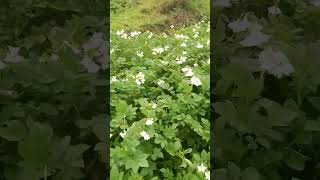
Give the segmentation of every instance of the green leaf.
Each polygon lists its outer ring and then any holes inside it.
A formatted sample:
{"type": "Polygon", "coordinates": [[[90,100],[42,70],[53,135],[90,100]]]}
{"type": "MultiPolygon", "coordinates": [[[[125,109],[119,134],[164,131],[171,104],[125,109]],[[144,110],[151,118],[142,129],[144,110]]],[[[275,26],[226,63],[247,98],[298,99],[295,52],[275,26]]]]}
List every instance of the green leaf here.
{"type": "Polygon", "coordinates": [[[48,115],[57,115],[58,113],[58,112],[55,107],[50,104],[46,103],[41,103],[39,107],[39,111],[48,115]]]}
{"type": "Polygon", "coordinates": [[[4,127],[0,128],[0,137],[2,137],[8,140],[9,141],[18,141],[24,138],[27,134],[27,129],[25,125],[20,121],[16,120],[13,120],[6,122],[6,127],[4,127]]]}
{"type": "Polygon", "coordinates": [[[52,129],[52,128],[45,124],[35,123],[30,127],[30,130],[24,140],[19,142],[18,145],[18,151],[23,160],[20,164],[25,167],[34,168],[43,168],[45,164],[46,164],[49,157],[50,144],[52,135],[53,134],[52,129]]]}
{"type": "Polygon", "coordinates": [[[308,158],[304,155],[292,149],[287,148],[285,152],[285,156],[284,159],[287,165],[291,168],[295,170],[300,170],[298,171],[304,170],[305,166],[305,162],[307,159],[308,158]]]}
{"type": "Polygon", "coordinates": [[[241,179],[244,180],[261,180],[262,178],[260,174],[257,170],[257,169],[253,167],[249,167],[247,168],[242,172],[241,179]]]}
{"type": "Polygon", "coordinates": [[[123,172],[119,172],[118,168],[116,167],[118,166],[113,165],[110,172],[110,180],[122,180],[124,174],[123,172]]]}

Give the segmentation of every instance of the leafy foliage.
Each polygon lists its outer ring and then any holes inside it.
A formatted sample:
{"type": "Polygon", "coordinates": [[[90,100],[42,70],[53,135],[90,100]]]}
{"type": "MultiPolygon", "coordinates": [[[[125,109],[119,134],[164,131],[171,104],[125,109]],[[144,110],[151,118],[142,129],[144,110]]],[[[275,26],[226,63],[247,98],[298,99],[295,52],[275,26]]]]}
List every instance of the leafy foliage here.
{"type": "Polygon", "coordinates": [[[294,1],[280,0],[275,2],[263,0],[257,1],[246,0],[242,1],[213,1],[213,19],[212,39],[214,63],[212,69],[214,90],[213,94],[215,115],[216,119],[214,125],[214,145],[213,178],[221,180],[241,179],[245,180],[290,179],[319,179],[319,158],[318,154],[319,142],[319,63],[318,59],[320,50],[318,34],[319,30],[318,21],[320,9],[314,1],[294,1]]]}
{"type": "Polygon", "coordinates": [[[107,7],[104,1],[96,1],[92,2],[84,0],[74,1],[67,0],[43,1],[21,1],[17,0],[11,1],[1,0],[0,39],[0,103],[0,179],[16,180],[37,179],[57,179],[61,180],[106,178],[107,136],[106,116],[107,114],[105,102],[106,98],[106,65],[102,62],[106,60],[107,49],[106,11],[107,7]],[[94,74],[92,68],[95,64],[97,70],[94,74]],[[87,61],[91,65],[89,69],[87,61]]]}
{"type": "Polygon", "coordinates": [[[210,138],[209,107],[210,82],[209,73],[209,24],[203,21],[187,28],[178,29],[174,28],[167,34],[155,34],[151,32],[128,32],[121,30],[111,33],[111,122],[111,157],[110,164],[112,168],[111,173],[111,179],[122,179],[126,180],[139,179],[203,179],[208,178],[209,161],[209,142],[210,138]]]}

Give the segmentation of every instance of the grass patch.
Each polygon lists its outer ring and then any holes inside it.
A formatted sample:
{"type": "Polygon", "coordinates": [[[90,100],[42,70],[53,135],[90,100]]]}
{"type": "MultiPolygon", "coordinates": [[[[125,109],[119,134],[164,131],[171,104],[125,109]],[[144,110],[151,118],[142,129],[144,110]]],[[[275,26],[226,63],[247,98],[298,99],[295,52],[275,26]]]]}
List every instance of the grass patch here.
{"type": "Polygon", "coordinates": [[[150,0],[146,1],[132,0],[129,7],[119,13],[111,13],[111,30],[125,29],[128,30],[144,30],[146,29],[156,31],[164,31],[169,28],[170,25],[174,25],[176,26],[189,24],[200,19],[204,17],[209,17],[210,7],[210,0],[150,0]]]}

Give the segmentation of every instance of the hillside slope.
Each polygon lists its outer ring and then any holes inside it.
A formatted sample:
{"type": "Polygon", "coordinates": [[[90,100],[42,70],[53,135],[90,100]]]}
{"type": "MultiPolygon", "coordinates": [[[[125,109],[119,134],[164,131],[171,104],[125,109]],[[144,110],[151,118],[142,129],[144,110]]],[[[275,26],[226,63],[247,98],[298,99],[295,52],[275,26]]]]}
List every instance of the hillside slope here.
{"type": "Polygon", "coordinates": [[[157,31],[163,31],[171,25],[184,25],[189,24],[198,19],[205,18],[209,17],[210,8],[209,3],[210,5],[210,0],[149,0],[147,1],[133,0],[129,2],[127,0],[125,4],[121,4],[126,7],[119,7],[126,10],[118,10],[121,12],[111,12],[111,30],[126,29],[133,29],[137,30],[141,29],[145,29],[157,31]]]}

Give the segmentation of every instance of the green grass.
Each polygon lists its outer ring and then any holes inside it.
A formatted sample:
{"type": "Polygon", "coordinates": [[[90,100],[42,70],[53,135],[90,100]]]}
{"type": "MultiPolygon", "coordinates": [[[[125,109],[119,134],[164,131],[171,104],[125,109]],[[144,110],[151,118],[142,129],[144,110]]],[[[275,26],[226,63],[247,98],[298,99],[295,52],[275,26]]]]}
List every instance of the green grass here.
{"type": "Polygon", "coordinates": [[[111,30],[125,29],[132,30],[151,29],[155,30],[160,28],[162,31],[168,27],[173,24],[178,25],[183,24],[187,24],[197,20],[201,17],[209,17],[210,7],[210,0],[149,0],[145,1],[133,0],[131,6],[125,9],[119,13],[111,13],[111,30]]]}

